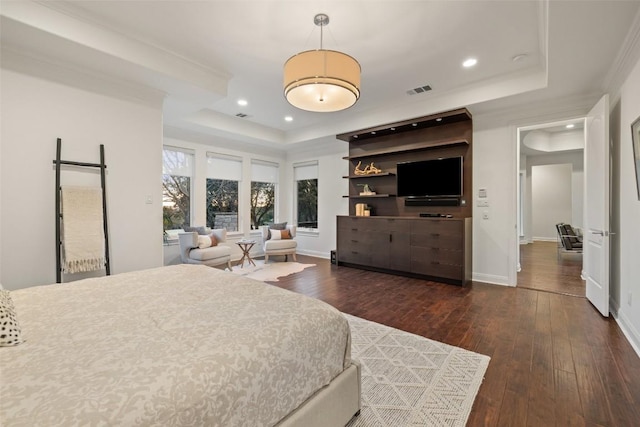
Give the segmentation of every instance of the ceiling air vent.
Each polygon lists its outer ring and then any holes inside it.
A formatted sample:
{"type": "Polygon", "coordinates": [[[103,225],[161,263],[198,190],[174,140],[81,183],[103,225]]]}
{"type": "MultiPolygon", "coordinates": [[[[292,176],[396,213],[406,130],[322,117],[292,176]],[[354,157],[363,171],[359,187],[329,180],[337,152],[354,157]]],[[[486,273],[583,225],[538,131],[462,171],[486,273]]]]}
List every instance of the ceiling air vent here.
{"type": "Polygon", "coordinates": [[[423,85],[425,86],[418,87],[407,91],[406,93],[409,95],[414,95],[426,92],[432,90],[431,86],[429,85],[423,85]]]}
{"type": "Polygon", "coordinates": [[[247,116],[249,115],[242,113],[238,113],[237,112],[236,117],[243,118],[249,117],[247,116]]]}

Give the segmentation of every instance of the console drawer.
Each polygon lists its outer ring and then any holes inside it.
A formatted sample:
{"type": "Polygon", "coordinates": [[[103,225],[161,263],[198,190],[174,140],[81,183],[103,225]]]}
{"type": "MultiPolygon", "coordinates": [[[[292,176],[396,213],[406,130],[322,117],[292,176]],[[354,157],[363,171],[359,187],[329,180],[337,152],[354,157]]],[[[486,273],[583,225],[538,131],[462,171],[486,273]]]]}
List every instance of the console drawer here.
{"type": "Polygon", "coordinates": [[[461,265],[447,264],[434,260],[430,260],[421,258],[415,259],[412,255],[411,264],[411,272],[414,273],[457,280],[461,280],[464,278],[463,273],[463,268],[461,265]]]}

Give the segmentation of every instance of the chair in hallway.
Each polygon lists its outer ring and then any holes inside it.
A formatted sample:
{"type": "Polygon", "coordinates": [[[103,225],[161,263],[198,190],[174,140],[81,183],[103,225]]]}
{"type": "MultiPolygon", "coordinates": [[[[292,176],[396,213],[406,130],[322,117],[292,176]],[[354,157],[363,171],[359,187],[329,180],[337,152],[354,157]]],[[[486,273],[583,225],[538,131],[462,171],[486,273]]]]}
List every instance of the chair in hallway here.
{"type": "Polygon", "coordinates": [[[557,223],[556,227],[558,235],[558,257],[562,252],[567,253],[582,253],[583,246],[583,242],[581,237],[576,233],[574,229],[570,224],[562,223],[557,223]]]}

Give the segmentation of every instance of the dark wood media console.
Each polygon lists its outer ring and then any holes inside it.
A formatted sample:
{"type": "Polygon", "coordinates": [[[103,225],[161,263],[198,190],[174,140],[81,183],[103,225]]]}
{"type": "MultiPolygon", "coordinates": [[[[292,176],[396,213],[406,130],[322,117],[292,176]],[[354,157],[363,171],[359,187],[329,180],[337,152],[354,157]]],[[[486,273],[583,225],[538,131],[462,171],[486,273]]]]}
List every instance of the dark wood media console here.
{"type": "Polygon", "coordinates": [[[369,217],[355,216],[337,216],[337,264],[420,277],[462,285],[471,281],[471,218],[452,219],[446,218],[369,217]]]}
{"type": "Polygon", "coordinates": [[[343,159],[349,161],[349,174],[343,177],[348,180],[349,216],[337,216],[337,264],[426,278],[463,285],[470,281],[472,269],[471,247],[472,237],[471,229],[473,208],[472,118],[468,111],[463,108],[455,110],[341,134],[336,137],[349,143],[349,155],[343,159]],[[458,156],[463,159],[462,180],[462,194],[458,197],[427,197],[415,199],[397,196],[397,163],[430,160],[458,156]],[[358,202],[368,204],[370,216],[356,216],[358,202]],[[362,168],[373,163],[377,173],[361,175],[362,168]],[[374,193],[360,194],[365,184],[373,189],[374,193]],[[437,217],[421,218],[420,214],[431,214],[437,217]]]}

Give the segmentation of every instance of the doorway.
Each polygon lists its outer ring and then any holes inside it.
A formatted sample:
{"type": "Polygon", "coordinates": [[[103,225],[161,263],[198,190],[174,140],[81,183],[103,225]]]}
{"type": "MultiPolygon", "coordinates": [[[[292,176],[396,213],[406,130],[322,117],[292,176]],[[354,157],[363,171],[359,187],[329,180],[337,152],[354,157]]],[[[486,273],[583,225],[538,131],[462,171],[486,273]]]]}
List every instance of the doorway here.
{"type": "Polygon", "coordinates": [[[582,228],[584,203],[584,118],[570,120],[519,128],[518,133],[519,178],[518,193],[518,216],[519,244],[517,286],[556,293],[585,297],[585,282],[581,279],[582,263],[582,253],[563,251],[556,225],[562,223],[571,225],[580,236],[582,228]]]}

